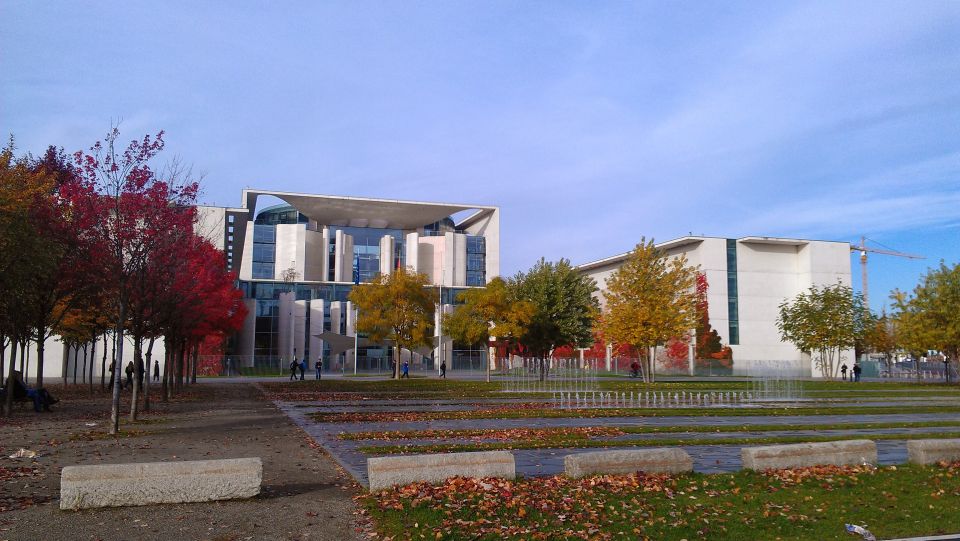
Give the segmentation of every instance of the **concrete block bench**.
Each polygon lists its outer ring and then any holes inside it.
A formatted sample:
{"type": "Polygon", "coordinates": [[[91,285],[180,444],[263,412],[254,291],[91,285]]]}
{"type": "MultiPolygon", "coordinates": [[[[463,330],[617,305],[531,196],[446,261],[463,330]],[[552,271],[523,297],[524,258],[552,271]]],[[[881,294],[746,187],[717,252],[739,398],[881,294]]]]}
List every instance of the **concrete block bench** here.
{"type": "Polygon", "coordinates": [[[510,479],[516,478],[514,456],[509,451],[486,451],[474,452],[396,456],[368,458],[367,469],[370,491],[376,491],[396,485],[402,485],[423,481],[433,483],[441,482],[451,477],[459,476],[468,477],[498,477],[510,479]]]}
{"type": "Polygon", "coordinates": [[[854,465],[866,463],[877,464],[877,445],[871,440],[846,440],[844,441],[749,447],[742,448],[741,453],[743,468],[756,470],[796,468],[818,465],[854,465]]]}
{"type": "Polygon", "coordinates": [[[260,458],[231,459],[171,462],[68,466],[62,469],[60,508],[74,510],[88,508],[147,505],[149,504],[199,502],[253,497],[259,493],[262,479],[262,464],[260,458]]]}
{"type": "Polygon", "coordinates": [[[566,455],[564,459],[564,469],[567,476],[578,478],[594,474],[628,474],[640,471],[651,473],[678,473],[692,471],[693,467],[692,457],[682,449],[670,448],[658,449],[617,450],[588,452],[566,455]]]}
{"type": "Polygon", "coordinates": [[[923,440],[907,440],[908,461],[912,463],[924,465],[930,464],[934,464],[941,461],[951,462],[960,460],[960,439],[927,439],[923,440]]]}

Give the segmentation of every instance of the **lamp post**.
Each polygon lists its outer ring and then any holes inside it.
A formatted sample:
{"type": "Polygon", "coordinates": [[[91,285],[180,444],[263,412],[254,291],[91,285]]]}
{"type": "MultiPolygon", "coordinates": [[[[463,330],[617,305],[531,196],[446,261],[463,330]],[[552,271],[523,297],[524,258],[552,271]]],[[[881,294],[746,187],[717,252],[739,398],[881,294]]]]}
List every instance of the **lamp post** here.
{"type": "Polygon", "coordinates": [[[440,366],[443,362],[443,349],[442,326],[443,305],[442,292],[443,272],[441,263],[441,268],[439,286],[438,311],[437,321],[438,337],[438,355],[439,361],[436,366],[438,376],[441,371],[440,366]]]}
{"type": "Polygon", "coordinates": [[[359,334],[358,330],[359,310],[358,306],[355,310],[354,333],[355,333],[354,348],[354,375],[357,375],[358,353],[358,338],[359,334]]]}

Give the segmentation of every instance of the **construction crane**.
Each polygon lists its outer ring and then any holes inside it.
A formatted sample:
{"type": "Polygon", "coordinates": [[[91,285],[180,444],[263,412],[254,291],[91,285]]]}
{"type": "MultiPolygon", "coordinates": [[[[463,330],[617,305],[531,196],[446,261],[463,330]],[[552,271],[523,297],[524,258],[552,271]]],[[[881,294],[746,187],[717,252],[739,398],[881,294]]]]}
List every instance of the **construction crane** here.
{"type": "Polygon", "coordinates": [[[868,286],[867,259],[867,252],[906,258],[913,259],[925,259],[925,257],[917,255],[899,252],[891,250],[868,247],[866,244],[866,238],[862,235],[859,246],[851,243],[850,248],[851,252],[860,251],[860,258],[862,277],[862,288],[864,304],[869,307],[868,286]]]}

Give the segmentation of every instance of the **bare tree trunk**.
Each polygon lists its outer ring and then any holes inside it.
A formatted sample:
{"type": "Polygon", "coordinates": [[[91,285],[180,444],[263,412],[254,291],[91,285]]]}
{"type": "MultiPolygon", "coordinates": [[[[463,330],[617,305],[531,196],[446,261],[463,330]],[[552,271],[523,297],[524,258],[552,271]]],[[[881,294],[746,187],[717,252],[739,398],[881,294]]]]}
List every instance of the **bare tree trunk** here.
{"type": "Polygon", "coordinates": [[[27,346],[27,340],[21,340],[19,344],[20,348],[20,370],[21,376],[25,384],[27,383],[28,379],[28,375],[26,371],[26,361],[25,357],[27,346]]]}
{"type": "Polygon", "coordinates": [[[107,338],[107,334],[108,333],[104,332],[103,337],[103,354],[101,364],[101,388],[105,387],[106,368],[106,364],[108,349],[107,338]]]}
{"type": "Polygon", "coordinates": [[[90,357],[89,372],[89,386],[90,394],[93,395],[94,393],[94,369],[96,354],[97,339],[98,337],[94,334],[92,337],[90,357]]]}
{"type": "Polygon", "coordinates": [[[7,340],[5,335],[0,334],[0,379],[5,371],[5,349],[7,340]]]}
{"type": "Polygon", "coordinates": [[[198,343],[195,347],[194,357],[191,369],[191,374],[192,384],[197,384],[197,374],[198,370],[199,358],[200,344],[198,343]]]}
{"type": "Polygon", "coordinates": [[[139,404],[140,384],[142,377],[142,360],[141,356],[142,340],[142,336],[134,335],[134,371],[133,386],[129,420],[133,422],[137,421],[137,416],[139,404]]]}
{"type": "Polygon", "coordinates": [[[75,343],[72,345],[73,351],[73,385],[77,384],[78,361],[79,353],[79,344],[75,343]]]}
{"type": "Polygon", "coordinates": [[[144,368],[146,371],[144,378],[145,383],[144,394],[144,405],[143,409],[145,412],[150,410],[150,404],[149,393],[151,385],[151,372],[152,350],[155,341],[155,337],[151,336],[148,343],[144,368]]]}
{"type": "Polygon", "coordinates": [[[187,344],[185,340],[182,343],[176,365],[175,374],[175,381],[174,390],[178,392],[182,392],[184,367],[187,354],[187,344]]]}
{"type": "Polygon", "coordinates": [[[656,362],[657,350],[658,346],[654,344],[651,357],[651,364],[650,377],[651,383],[656,383],[656,362]]]}
{"type": "Polygon", "coordinates": [[[83,363],[81,373],[81,379],[82,383],[87,383],[87,362],[88,344],[84,343],[82,347],[83,355],[83,363]]]}
{"type": "Polygon", "coordinates": [[[162,401],[167,403],[169,396],[169,386],[170,362],[171,356],[175,350],[175,342],[166,337],[164,342],[170,346],[165,347],[164,360],[164,369],[162,379],[162,401]]]}
{"type": "MultiPolygon", "coordinates": [[[[11,358],[10,358],[8,374],[6,381],[6,388],[12,390],[12,382],[14,381],[15,363],[17,351],[17,341],[12,337],[10,341],[11,345],[11,358]]],[[[5,414],[8,416],[12,415],[13,397],[13,392],[6,392],[5,409],[5,414]]]]}
{"type": "Polygon", "coordinates": [[[5,371],[5,349],[7,340],[5,335],[0,334],[0,379],[5,371]]]}
{"type": "Polygon", "coordinates": [[[61,375],[63,384],[66,388],[69,382],[68,375],[69,360],[70,356],[71,344],[65,343],[65,347],[66,353],[62,359],[61,368],[61,375]]]}
{"type": "MultiPolygon", "coordinates": [[[[120,409],[120,382],[122,375],[121,370],[122,364],[124,323],[126,318],[126,303],[121,294],[119,305],[119,313],[116,328],[115,340],[116,354],[114,358],[114,371],[113,369],[114,380],[112,396],[111,421],[109,433],[113,435],[117,434],[119,429],[120,409]]],[[[123,291],[124,284],[120,284],[120,290],[123,291]]]]}
{"type": "Polygon", "coordinates": [[[37,330],[38,341],[37,339],[37,375],[35,383],[35,387],[38,389],[43,387],[43,377],[45,345],[45,335],[46,329],[37,330]]]}

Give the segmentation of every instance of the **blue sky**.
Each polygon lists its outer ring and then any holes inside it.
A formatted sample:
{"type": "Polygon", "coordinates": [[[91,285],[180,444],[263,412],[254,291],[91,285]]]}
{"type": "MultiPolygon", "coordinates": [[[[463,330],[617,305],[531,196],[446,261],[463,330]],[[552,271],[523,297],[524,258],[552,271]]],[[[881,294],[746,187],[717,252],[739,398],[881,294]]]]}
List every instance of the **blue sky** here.
{"type": "MultiPolygon", "coordinates": [[[[627,251],[643,236],[664,240],[691,233],[725,237],[764,235],[852,241],[864,235],[894,249],[928,256],[923,262],[876,255],[870,260],[871,304],[879,309],[891,288],[911,289],[928,266],[960,259],[960,2],[354,2],[2,2],[0,6],[0,131],[15,134],[20,150],[38,152],[51,143],[71,151],[89,146],[118,118],[125,138],[167,130],[167,157],[177,156],[204,176],[204,202],[237,206],[242,187],[347,195],[495,204],[502,208],[504,274],[527,268],[540,256],[584,262],[627,251]]],[[[854,284],[859,286],[859,266],[851,257],[854,284]]]]}

